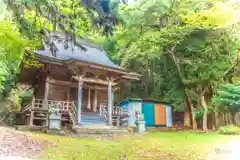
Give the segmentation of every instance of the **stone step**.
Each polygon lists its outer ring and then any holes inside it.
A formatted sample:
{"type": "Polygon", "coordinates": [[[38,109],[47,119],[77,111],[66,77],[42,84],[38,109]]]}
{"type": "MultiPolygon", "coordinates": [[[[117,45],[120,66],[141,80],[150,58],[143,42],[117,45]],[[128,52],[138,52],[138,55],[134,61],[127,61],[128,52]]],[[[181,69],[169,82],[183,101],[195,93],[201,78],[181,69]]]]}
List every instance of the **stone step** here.
{"type": "Polygon", "coordinates": [[[86,122],[82,122],[83,125],[106,125],[106,122],[88,122],[84,121],[86,122]]]}
{"type": "Polygon", "coordinates": [[[104,120],[104,118],[102,117],[81,117],[81,119],[85,119],[94,120],[104,120]]]}
{"type": "Polygon", "coordinates": [[[81,119],[83,121],[98,122],[96,121],[104,122],[104,118],[99,116],[100,117],[86,116],[82,116],[81,119]]]}
{"type": "Polygon", "coordinates": [[[81,115],[81,117],[86,118],[104,118],[102,116],[96,115],[81,115]]]}
{"type": "Polygon", "coordinates": [[[75,132],[78,134],[127,134],[128,132],[127,128],[126,130],[120,129],[103,129],[97,128],[99,129],[93,129],[84,128],[80,129],[75,129],[75,132]]]}
{"type": "Polygon", "coordinates": [[[82,119],[81,122],[85,122],[94,123],[105,123],[105,121],[103,120],[88,120],[84,119],[86,120],[82,119]]]}
{"type": "Polygon", "coordinates": [[[80,126],[74,126],[73,129],[77,134],[126,134],[128,133],[128,129],[126,128],[118,128],[114,126],[101,125],[97,124],[99,125],[93,125],[87,124],[89,125],[84,124],[80,126]]]}
{"type": "Polygon", "coordinates": [[[100,116],[100,114],[99,113],[91,112],[82,112],[81,114],[82,116],[86,115],[93,116],[100,116]]]}

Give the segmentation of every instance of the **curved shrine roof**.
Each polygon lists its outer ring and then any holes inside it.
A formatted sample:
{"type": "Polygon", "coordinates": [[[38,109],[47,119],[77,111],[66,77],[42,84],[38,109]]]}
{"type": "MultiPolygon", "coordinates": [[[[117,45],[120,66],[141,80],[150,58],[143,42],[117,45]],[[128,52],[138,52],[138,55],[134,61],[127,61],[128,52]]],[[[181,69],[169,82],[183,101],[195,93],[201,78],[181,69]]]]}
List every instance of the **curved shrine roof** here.
{"type": "MultiPolygon", "coordinates": [[[[120,66],[114,63],[104,50],[102,46],[88,40],[79,38],[77,39],[77,43],[82,45],[85,49],[85,50],[77,46],[72,47],[70,42],[68,42],[68,48],[65,48],[64,41],[63,37],[61,40],[61,38],[59,39],[54,41],[55,46],[57,47],[56,56],[53,56],[52,51],[51,53],[50,48],[45,42],[43,47],[42,48],[35,51],[33,52],[41,56],[52,58],[63,61],[66,60],[76,60],[93,63],[110,67],[121,69],[120,66]]],[[[61,34],[60,34],[56,36],[61,36],[61,34]]]]}

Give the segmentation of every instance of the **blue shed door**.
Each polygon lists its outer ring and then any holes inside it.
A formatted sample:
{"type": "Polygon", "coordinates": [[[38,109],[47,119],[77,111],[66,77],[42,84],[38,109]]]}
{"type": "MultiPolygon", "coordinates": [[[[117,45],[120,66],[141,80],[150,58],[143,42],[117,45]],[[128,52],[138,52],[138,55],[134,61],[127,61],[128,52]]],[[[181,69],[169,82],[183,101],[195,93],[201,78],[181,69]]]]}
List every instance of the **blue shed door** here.
{"type": "Polygon", "coordinates": [[[155,124],[154,109],[154,104],[148,103],[143,103],[142,106],[142,113],[144,114],[144,118],[145,120],[146,126],[154,126],[155,124]]]}

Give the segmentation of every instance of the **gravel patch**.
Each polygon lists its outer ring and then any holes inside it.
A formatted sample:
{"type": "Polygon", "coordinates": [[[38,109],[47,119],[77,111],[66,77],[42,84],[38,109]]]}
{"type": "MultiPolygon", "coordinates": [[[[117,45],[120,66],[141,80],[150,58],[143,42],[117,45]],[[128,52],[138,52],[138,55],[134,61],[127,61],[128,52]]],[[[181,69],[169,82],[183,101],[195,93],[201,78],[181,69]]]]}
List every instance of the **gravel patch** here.
{"type": "Polygon", "coordinates": [[[31,160],[33,159],[24,158],[12,156],[0,156],[0,159],[3,160],[31,160]]]}
{"type": "Polygon", "coordinates": [[[48,143],[47,141],[39,140],[35,138],[32,137],[30,133],[26,133],[14,130],[13,128],[0,127],[0,159],[13,160],[14,160],[17,156],[18,160],[21,160],[20,156],[21,157],[23,157],[30,158],[38,156],[39,154],[44,148],[48,143]],[[1,158],[1,157],[5,157],[6,158],[1,158]]]}

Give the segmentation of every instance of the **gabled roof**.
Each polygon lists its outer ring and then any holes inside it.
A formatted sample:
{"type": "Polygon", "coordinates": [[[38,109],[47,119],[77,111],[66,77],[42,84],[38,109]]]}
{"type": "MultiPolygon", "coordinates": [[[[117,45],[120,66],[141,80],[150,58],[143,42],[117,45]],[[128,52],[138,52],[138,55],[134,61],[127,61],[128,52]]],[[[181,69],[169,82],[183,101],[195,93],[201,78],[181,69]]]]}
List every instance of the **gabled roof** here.
{"type": "Polygon", "coordinates": [[[38,50],[34,51],[38,55],[56,59],[57,60],[62,60],[60,61],[69,60],[77,60],[96,64],[103,65],[109,67],[120,69],[120,66],[114,63],[104,50],[102,46],[88,40],[81,38],[77,38],[77,42],[82,45],[85,49],[86,50],[81,49],[80,47],[74,46],[72,47],[73,43],[72,45],[69,41],[68,44],[68,48],[64,48],[64,38],[66,38],[62,35],[64,34],[58,33],[53,34],[59,37],[61,37],[60,40],[55,40],[54,43],[57,48],[56,54],[56,58],[50,50],[50,47],[45,43],[44,42],[44,47],[38,50]]]}

